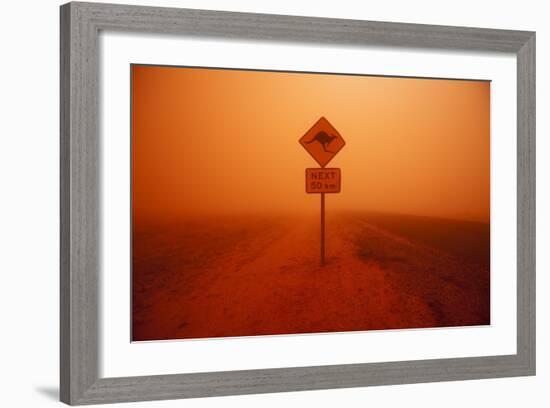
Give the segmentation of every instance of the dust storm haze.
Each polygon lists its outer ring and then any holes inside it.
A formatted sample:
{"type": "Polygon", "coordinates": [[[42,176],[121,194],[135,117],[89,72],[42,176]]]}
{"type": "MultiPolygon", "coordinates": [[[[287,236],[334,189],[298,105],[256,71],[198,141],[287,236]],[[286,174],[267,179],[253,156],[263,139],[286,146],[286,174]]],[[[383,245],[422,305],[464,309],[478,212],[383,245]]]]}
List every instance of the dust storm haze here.
{"type": "MultiPolygon", "coordinates": [[[[490,161],[489,118],[490,86],[489,82],[226,70],[132,65],[132,335],[134,341],[480,325],[490,324],[490,226],[489,221],[490,161]],[[342,146],[340,134],[346,143],[327,167],[341,169],[341,193],[326,195],[325,245],[320,245],[320,196],[305,193],[305,169],[319,167],[298,140],[323,116],[335,129],[323,122],[324,139],[332,153],[342,146]]],[[[320,150],[322,143],[311,145],[307,134],[304,147],[320,150]]]]}
{"type": "Polygon", "coordinates": [[[318,213],[319,196],[304,192],[304,168],[318,166],[297,141],[321,116],[326,117],[346,141],[346,145],[328,166],[342,168],[342,193],[327,197],[327,211],[359,210],[489,222],[490,192],[490,82],[270,72],[132,65],[132,141],[133,219],[168,218],[201,214],[318,213]]]}

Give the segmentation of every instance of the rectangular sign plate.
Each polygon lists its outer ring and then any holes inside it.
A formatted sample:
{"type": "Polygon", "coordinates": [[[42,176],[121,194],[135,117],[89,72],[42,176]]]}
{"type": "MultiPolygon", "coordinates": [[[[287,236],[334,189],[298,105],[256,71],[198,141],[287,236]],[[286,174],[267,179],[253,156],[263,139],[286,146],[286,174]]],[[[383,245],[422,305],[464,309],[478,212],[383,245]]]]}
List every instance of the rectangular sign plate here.
{"type": "Polygon", "coordinates": [[[306,168],[306,193],[340,193],[341,185],[341,172],[340,168],[306,168]]]}

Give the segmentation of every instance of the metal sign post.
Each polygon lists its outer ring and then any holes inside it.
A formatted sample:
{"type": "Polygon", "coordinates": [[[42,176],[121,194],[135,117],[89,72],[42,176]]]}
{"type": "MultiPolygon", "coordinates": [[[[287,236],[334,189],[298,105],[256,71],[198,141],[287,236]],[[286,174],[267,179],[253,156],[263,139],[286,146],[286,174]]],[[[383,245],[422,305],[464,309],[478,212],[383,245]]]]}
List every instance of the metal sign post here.
{"type": "Polygon", "coordinates": [[[325,263],[325,193],[321,193],[321,212],[320,235],[320,263],[322,267],[325,263]]]}

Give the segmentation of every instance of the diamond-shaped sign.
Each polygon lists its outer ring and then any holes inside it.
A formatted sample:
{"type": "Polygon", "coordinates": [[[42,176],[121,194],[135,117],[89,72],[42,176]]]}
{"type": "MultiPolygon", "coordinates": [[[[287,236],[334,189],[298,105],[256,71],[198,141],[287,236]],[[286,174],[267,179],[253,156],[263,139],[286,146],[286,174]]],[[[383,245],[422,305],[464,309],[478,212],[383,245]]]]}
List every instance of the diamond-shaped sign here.
{"type": "Polygon", "coordinates": [[[318,163],[321,167],[325,167],[332,159],[345,145],[345,141],[335,128],[322,116],[306,133],[305,135],[300,138],[299,142],[318,163]]]}

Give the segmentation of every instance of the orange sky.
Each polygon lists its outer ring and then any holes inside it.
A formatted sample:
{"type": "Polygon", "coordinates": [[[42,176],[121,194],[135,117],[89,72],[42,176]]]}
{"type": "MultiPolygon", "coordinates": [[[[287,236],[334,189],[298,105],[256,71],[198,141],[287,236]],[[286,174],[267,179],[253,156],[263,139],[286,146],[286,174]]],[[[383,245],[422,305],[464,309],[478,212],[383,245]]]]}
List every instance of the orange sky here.
{"type": "Polygon", "coordinates": [[[136,217],[171,217],[181,215],[222,212],[226,213],[318,211],[320,197],[304,192],[304,168],[319,166],[297,141],[323,115],[346,140],[346,145],[327,167],[340,167],[342,172],[342,193],[327,196],[327,209],[345,209],[392,212],[484,221],[489,222],[490,166],[490,82],[248,71],[132,65],[132,104],[133,210],[136,217]]]}

